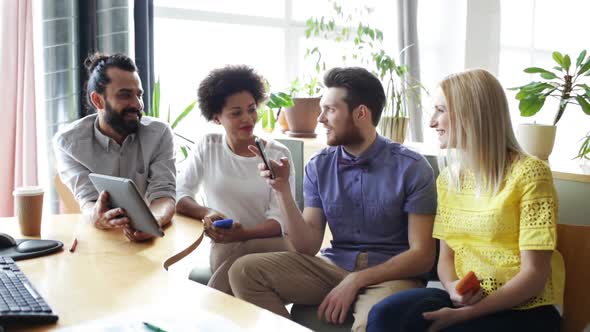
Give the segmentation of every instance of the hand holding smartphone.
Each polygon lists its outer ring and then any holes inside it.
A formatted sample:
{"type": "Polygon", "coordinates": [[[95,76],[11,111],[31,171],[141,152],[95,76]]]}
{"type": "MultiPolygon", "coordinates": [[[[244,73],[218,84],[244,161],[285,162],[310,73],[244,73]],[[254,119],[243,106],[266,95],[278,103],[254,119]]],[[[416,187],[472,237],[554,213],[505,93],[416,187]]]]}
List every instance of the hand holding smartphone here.
{"type": "Polygon", "coordinates": [[[214,226],[217,228],[228,229],[232,228],[233,223],[233,219],[224,219],[220,220],[217,220],[213,222],[213,226],[214,226]]]}
{"type": "Polygon", "coordinates": [[[270,178],[275,180],[276,176],[271,166],[270,160],[265,153],[264,148],[264,147],[261,140],[257,137],[255,139],[255,143],[257,148],[264,163],[271,174],[270,178]]]}

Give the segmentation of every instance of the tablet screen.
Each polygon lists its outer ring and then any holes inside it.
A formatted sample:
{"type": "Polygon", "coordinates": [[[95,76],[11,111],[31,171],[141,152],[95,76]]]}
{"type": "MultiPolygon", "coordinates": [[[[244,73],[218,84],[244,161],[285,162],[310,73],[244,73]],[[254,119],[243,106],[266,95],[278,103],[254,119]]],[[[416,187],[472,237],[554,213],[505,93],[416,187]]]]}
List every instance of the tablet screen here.
{"type": "Polygon", "coordinates": [[[164,233],[133,181],[129,179],[92,173],[88,175],[98,192],[105,191],[109,193],[109,202],[112,208],[123,208],[130,219],[130,224],[132,228],[152,235],[162,237],[164,233]]]}

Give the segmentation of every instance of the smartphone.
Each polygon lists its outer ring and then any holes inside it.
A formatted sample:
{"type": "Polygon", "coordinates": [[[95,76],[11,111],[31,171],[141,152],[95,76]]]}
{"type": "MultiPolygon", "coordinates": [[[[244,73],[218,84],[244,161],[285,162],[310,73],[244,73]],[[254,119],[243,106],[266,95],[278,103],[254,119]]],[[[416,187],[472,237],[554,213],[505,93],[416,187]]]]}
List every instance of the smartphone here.
{"type": "Polygon", "coordinates": [[[270,172],[271,174],[270,178],[275,180],[276,176],[271,166],[270,160],[265,153],[263,145],[261,140],[257,137],[256,136],[255,141],[256,146],[260,153],[262,159],[267,168],[270,172]]]}
{"type": "Polygon", "coordinates": [[[220,220],[217,220],[213,222],[213,226],[217,227],[215,228],[229,229],[232,227],[233,223],[233,219],[224,219],[220,220]]]}

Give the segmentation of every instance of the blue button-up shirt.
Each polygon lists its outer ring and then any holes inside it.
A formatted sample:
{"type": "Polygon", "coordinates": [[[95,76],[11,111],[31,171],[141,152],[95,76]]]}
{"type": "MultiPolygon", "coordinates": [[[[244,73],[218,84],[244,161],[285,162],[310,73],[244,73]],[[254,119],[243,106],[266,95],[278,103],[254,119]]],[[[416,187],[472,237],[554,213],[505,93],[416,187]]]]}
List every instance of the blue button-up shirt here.
{"type": "Polygon", "coordinates": [[[332,247],[323,250],[322,254],[344,269],[353,272],[357,255],[362,251],[367,251],[369,267],[380,264],[392,257],[409,249],[408,234],[408,213],[436,214],[436,195],[435,180],[432,168],[423,156],[381,136],[377,135],[373,144],[356,159],[351,156],[340,146],[326,148],[311,158],[306,167],[304,182],[304,199],[306,207],[322,208],[333,236],[332,247]]]}

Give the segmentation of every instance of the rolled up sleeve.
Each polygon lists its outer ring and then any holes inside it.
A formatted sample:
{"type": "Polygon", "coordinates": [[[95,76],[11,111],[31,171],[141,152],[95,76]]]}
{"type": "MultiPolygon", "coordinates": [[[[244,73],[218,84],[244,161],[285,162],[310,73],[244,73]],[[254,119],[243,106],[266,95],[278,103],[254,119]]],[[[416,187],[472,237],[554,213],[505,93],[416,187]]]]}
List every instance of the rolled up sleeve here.
{"type": "Polygon", "coordinates": [[[72,153],[71,148],[72,144],[67,142],[63,137],[56,135],[53,141],[53,145],[56,161],[57,171],[61,180],[69,189],[74,195],[78,203],[81,207],[88,202],[92,202],[98,200],[98,193],[88,176],[91,171],[75,158],[72,153]]]}
{"type": "Polygon", "coordinates": [[[159,198],[168,197],[174,199],[176,198],[176,174],[173,135],[169,126],[166,126],[155,154],[149,166],[148,185],[146,191],[146,198],[150,203],[159,198]]]}

